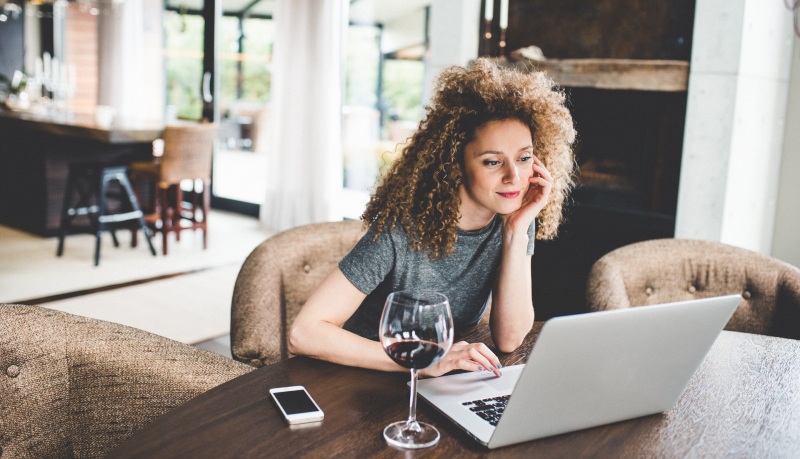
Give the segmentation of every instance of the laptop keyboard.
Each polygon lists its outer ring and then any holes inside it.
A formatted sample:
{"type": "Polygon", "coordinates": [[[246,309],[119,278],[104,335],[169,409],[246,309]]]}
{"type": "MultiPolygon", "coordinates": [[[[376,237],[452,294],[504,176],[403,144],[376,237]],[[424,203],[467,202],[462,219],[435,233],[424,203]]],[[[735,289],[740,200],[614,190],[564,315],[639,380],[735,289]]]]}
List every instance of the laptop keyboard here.
{"type": "Polygon", "coordinates": [[[463,402],[462,405],[492,425],[496,427],[504,410],[507,405],[510,395],[506,395],[478,400],[463,402]]]}

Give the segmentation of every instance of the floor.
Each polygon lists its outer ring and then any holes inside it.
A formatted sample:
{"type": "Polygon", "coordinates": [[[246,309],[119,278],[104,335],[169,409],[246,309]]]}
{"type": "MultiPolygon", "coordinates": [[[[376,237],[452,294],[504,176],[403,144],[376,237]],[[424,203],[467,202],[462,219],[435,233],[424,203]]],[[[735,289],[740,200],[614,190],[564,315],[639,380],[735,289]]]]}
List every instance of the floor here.
{"type": "Polygon", "coordinates": [[[159,255],[153,257],[142,244],[135,248],[130,248],[128,235],[120,235],[120,247],[114,247],[109,237],[103,239],[100,266],[92,266],[94,237],[87,235],[76,235],[66,238],[64,256],[55,257],[57,238],[43,238],[0,225],[0,302],[35,304],[76,314],[129,325],[230,357],[230,301],[238,269],[251,250],[271,234],[254,218],[212,209],[209,218],[209,248],[203,251],[201,233],[183,233],[180,243],[170,238],[168,256],[161,255],[161,239],[153,240],[159,255]]]}

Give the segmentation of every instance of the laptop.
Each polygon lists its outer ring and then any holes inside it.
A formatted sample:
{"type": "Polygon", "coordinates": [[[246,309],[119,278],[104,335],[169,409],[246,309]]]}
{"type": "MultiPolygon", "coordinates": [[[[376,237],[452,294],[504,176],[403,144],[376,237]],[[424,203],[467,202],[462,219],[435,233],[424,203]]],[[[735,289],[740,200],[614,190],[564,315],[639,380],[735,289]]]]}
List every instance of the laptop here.
{"type": "Polygon", "coordinates": [[[547,320],[525,364],[502,368],[503,376],[497,377],[488,372],[462,373],[418,381],[418,395],[454,422],[476,440],[490,449],[666,411],[672,408],[740,302],[740,294],[718,297],[560,317],[547,320]]]}

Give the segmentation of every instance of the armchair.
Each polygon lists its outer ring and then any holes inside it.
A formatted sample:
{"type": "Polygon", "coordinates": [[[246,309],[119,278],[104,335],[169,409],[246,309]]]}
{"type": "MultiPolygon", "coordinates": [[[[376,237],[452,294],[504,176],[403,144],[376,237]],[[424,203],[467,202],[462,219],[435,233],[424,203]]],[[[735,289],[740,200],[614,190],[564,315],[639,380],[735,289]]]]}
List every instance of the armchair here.
{"type": "Polygon", "coordinates": [[[168,410],[230,379],[249,372],[252,368],[221,356],[131,327],[73,315],[36,306],[0,304],[0,446],[0,456],[20,458],[88,458],[103,457],[138,430],[168,410]]]}
{"type": "Polygon", "coordinates": [[[594,311],[655,304],[737,293],[743,296],[742,302],[726,326],[728,330],[800,339],[800,269],[776,259],[741,248],[710,241],[679,239],[656,239],[630,244],[607,253],[593,265],[587,280],[587,304],[590,311],[594,311]]]}
{"type": "Polygon", "coordinates": [[[286,341],[288,331],[295,317],[312,292],[354,246],[365,232],[361,220],[312,224],[295,228],[274,235],[255,248],[245,261],[238,275],[234,288],[231,310],[231,336],[232,354],[235,359],[256,367],[266,365],[289,357],[286,341]]]}

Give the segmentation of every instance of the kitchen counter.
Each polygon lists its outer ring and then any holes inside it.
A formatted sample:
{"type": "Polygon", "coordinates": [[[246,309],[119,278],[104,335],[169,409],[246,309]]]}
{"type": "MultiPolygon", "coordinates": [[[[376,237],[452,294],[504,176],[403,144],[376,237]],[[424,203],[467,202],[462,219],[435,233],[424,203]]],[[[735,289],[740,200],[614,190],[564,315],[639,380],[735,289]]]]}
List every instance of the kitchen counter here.
{"type": "Polygon", "coordinates": [[[43,114],[30,111],[13,111],[6,109],[0,109],[0,126],[4,130],[18,128],[38,131],[43,134],[68,137],[114,144],[151,142],[160,136],[163,129],[163,123],[154,121],[148,121],[117,119],[110,126],[104,127],[97,125],[93,116],[84,114],[43,114]]]}
{"type": "Polygon", "coordinates": [[[152,154],[152,141],[160,137],[163,130],[163,123],[118,119],[108,127],[97,126],[92,115],[45,114],[0,109],[0,201],[0,224],[6,225],[44,236],[54,236],[57,232],[69,164],[75,161],[100,161],[110,164],[127,164],[133,160],[148,160],[152,154]]]}

